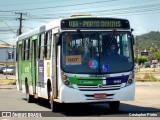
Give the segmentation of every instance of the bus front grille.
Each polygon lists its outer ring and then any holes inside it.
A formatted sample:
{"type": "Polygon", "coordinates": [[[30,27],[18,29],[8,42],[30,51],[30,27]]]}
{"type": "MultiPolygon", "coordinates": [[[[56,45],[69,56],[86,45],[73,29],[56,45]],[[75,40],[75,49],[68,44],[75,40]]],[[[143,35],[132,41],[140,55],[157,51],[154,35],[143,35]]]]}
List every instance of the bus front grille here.
{"type": "Polygon", "coordinates": [[[91,85],[93,86],[87,85],[77,85],[79,90],[82,91],[104,91],[108,90],[106,91],[111,90],[119,90],[121,88],[121,84],[117,84],[115,85],[101,85],[103,86],[95,85],[91,85]]]}

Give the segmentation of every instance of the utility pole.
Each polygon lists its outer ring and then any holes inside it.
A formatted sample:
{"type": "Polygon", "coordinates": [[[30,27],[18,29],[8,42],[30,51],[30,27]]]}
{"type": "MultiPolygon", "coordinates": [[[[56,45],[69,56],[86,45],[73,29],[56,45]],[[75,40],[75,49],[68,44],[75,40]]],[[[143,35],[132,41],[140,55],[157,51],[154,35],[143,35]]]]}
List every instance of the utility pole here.
{"type": "Polygon", "coordinates": [[[22,20],[26,20],[22,18],[24,17],[21,16],[26,15],[26,13],[16,12],[15,13],[15,14],[19,14],[20,16],[20,18],[18,18],[20,22],[19,31],[18,35],[21,35],[22,33],[22,20]]]}

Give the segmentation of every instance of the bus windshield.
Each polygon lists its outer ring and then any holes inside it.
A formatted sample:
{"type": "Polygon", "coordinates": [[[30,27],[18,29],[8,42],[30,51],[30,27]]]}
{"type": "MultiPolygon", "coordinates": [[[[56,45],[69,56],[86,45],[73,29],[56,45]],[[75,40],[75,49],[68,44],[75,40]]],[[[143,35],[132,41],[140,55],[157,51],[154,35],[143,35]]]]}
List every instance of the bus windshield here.
{"type": "Polygon", "coordinates": [[[125,32],[113,31],[109,32],[103,31],[90,32],[84,31],[86,32],[63,32],[61,36],[62,40],[62,44],[61,67],[63,71],[71,73],[81,73],[79,74],[86,73],[90,74],[95,73],[97,74],[102,73],[102,74],[109,73],[113,73],[126,72],[132,70],[133,70],[134,65],[133,52],[133,48],[131,40],[131,36],[130,32],[125,32]]]}

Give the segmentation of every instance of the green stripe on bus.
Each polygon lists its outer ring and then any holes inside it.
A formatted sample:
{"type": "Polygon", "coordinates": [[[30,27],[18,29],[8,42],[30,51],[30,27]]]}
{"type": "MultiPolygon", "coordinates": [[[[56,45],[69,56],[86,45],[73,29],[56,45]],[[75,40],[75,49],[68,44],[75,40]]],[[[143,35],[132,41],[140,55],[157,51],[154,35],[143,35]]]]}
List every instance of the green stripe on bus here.
{"type": "Polygon", "coordinates": [[[89,85],[94,85],[103,84],[103,79],[101,78],[92,78],[88,77],[90,78],[85,77],[87,78],[82,77],[84,78],[78,77],[69,77],[69,79],[71,83],[72,84],[76,84],[89,85]]]}

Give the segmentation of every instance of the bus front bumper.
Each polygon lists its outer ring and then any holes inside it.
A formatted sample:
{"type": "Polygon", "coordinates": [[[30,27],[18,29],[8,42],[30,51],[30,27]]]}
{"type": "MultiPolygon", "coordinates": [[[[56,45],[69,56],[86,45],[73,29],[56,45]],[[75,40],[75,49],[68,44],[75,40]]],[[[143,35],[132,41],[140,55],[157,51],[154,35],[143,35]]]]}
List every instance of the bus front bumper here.
{"type": "Polygon", "coordinates": [[[70,88],[66,86],[65,85],[61,86],[59,93],[62,93],[60,94],[59,94],[59,98],[58,102],[63,103],[89,103],[96,102],[101,103],[101,102],[118,101],[132,101],[134,100],[135,92],[135,83],[134,83],[130,85],[122,88],[118,90],[95,91],[81,91],[78,89],[70,88]],[[102,98],[97,98],[96,99],[95,94],[106,94],[106,97],[102,98]]]}

